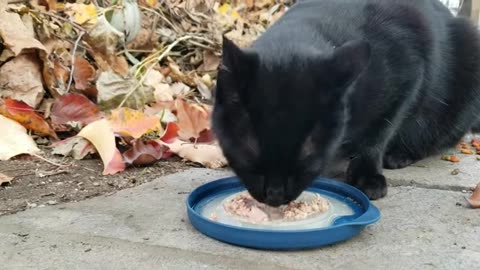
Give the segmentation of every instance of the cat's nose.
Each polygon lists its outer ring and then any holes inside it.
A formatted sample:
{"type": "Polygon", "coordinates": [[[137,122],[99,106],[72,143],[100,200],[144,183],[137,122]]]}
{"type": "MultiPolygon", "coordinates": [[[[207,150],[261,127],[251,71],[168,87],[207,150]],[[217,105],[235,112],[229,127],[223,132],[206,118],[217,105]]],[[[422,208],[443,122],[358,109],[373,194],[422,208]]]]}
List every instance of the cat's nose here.
{"type": "Polygon", "coordinates": [[[265,203],[271,206],[276,207],[282,205],[285,201],[285,192],[283,186],[282,188],[274,187],[268,187],[266,190],[266,194],[265,203]]]}

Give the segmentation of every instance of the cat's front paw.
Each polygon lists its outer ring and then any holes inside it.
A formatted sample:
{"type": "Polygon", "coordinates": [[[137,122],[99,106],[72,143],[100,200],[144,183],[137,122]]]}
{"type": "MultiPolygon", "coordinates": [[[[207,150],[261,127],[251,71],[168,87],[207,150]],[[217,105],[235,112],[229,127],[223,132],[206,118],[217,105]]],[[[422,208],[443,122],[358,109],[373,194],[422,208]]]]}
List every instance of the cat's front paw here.
{"type": "Polygon", "coordinates": [[[386,169],[399,169],[404,168],[414,163],[415,161],[414,159],[410,157],[405,154],[390,154],[388,153],[384,155],[383,160],[383,167],[386,169]]]}
{"type": "Polygon", "coordinates": [[[382,198],[387,195],[387,187],[386,178],[381,174],[377,174],[372,176],[361,176],[351,177],[351,179],[348,179],[349,183],[358,188],[362,191],[367,195],[369,199],[374,200],[382,198]]]}

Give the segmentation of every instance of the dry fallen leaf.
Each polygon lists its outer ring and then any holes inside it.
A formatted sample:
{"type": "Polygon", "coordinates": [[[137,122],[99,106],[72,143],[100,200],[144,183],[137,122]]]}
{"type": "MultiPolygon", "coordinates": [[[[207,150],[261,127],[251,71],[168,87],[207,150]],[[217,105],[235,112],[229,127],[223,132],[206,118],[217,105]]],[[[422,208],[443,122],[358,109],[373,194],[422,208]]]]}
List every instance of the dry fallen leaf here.
{"type": "Polygon", "coordinates": [[[92,82],[95,78],[96,73],[94,67],[86,60],[82,57],[78,56],[76,56],[74,64],[73,77],[73,78],[75,82],[75,88],[79,90],[85,90],[92,86],[91,85],[92,82]]]}
{"type": "Polygon", "coordinates": [[[25,25],[18,14],[9,12],[2,10],[0,13],[0,35],[6,48],[7,48],[13,52],[16,57],[27,50],[36,49],[41,50],[46,52],[47,51],[45,47],[38,40],[34,38],[34,33],[27,27],[25,25]]]}
{"type": "Polygon", "coordinates": [[[116,147],[115,138],[112,127],[107,119],[102,119],[91,123],[85,127],[80,131],[77,136],[83,137],[89,141],[94,145],[102,160],[104,165],[103,175],[114,174],[125,170],[125,163],[123,162],[122,155],[116,147]]]}
{"type": "Polygon", "coordinates": [[[59,125],[66,124],[69,122],[79,122],[82,124],[88,124],[99,119],[103,117],[103,114],[97,106],[97,105],[81,94],[70,93],[57,98],[52,108],[51,115],[52,123],[59,125]]]}
{"type": "Polygon", "coordinates": [[[140,139],[134,141],[131,148],[122,154],[126,163],[136,165],[147,165],[151,164],[155,162],[163,157],[164,151],[165,146],[162,145],[156,141],[152,140],[145,141],[140,139]]]}
{"type": "Polygon", "coordinates": [[[95,147],[87,140],[83,138],[78,136],[74,136],[61,141],[56,142],[51,145],[52,150],[52,154],[60,155],[65,156],[72,156],[75,160],[80,160],[89,154],[93,154],[96,153],[95,147]]]}
{"type": "Polygon", "coordinates": [[[192,138],[196,138],[200,137],[201,132],[206,129],[210,129],[210,112],[211,110],[209,106],[202,104],[187,103],[187,102],[181,99],[175,99],[175,106],[177,113],[179,132],[179,137],[184,140],[189,140],[192,138]]]}
{"type": "Polygon", "coordinates": [[[49,91],[53,97],[57,97],[62,95],[67,92],[67,82],[69,78],[70,74],[69,70],[66,66],[62,64],[61,60],[58,58],[52,59],[49,57],[46,58],[43,64],[43,77],[46,85],[49,91]]]}
{"type": "Polygon", "coordinates": [[[467,202],[469,203],[472,208],[480,208],[480,183],[479,183],[474,190],[470,198],[466,198],[467,202]]]}
{"type": "Polygon", "coordinates": [[[10,184],[11,182],[14,178],[4,174],[0,172],[0,186],[6,184],[10,184]]]}
{"type": "Polygon", "coordinates": [[[115,133],[120,135],[132,137],[136,139],[140,138],[143,135],[152,132],[162,132],[162,128],[160,120],[158,117],[145,115],[143,112],[127,108],[121,108],[112,111],[109,119],[115,133]]]}
{"type": "Polygon", "coordinates": [[[161,142],[165,145],[170,149],[170,151],[183,158],[193,162],[199,163],[203,165],[208,168],[220,168],[227,165],[227,161],[223,155],[221,148],[216,144],[196,144],[182,141],[182,140],[177,139],[170,143],[161,142]]]}
{"type": "Polygon", "coordinates": [[[0,126],[2,130],[0,133],[0,160],[7,160],[15,156],[22,154],[36,154],[40,152],[36,144],[32,138],[28,135],[26,130],[23,126],[16,122],[10,119],[0,115],[0,126]]]}
{"type": "MultiPolygon", "coordinates": [[[[96,85],[98,92],[98,104],[103,109],[113,109],[118,107],[118,106],[129,92],[137,85],[137,81],[133,78],[125,79],[111,71],[102,72],[97,80],[96,85]]],[[[143,108],[145,104],[150,103],[154,101],[153,89],[150,87],[139,86],[127,100],[124,105],[126,107],[137,109],[143,108]]]]}
{"type": "Polygon", "coordinates": [[[45,93],[42,81],[42,73],[40,64],[38,58],[32,54],[23,54],[4,64],[0,69],[0,96],[9,97],[13,99],[20,100],[35,108],[39,105],[45,93]]]}
{"type": "Polygon", "coordinates": [[[22,125],[26,128],[34,131],[39,133],[39,134],[52,136],[50,137],[57,139],[58,138],[55,132],[44,119],[41,115],[37,113],[29,106],[22,101],[18,101],[11,99],[5,99],[2,104],[0,101],[0,114],[4,115],[4,116],[14,120],[22,125]]]}

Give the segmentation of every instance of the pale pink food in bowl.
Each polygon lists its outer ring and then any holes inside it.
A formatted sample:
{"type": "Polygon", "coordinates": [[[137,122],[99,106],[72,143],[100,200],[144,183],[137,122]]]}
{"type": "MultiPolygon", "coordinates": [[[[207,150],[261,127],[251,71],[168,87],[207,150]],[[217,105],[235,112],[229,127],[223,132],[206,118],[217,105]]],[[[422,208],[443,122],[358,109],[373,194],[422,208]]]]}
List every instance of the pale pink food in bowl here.
{"type": "MultiPolygon", "coordinates": [[[[242,219],[250,223],[261,223],[279,220],[286,221],[295,221],[305,219],[312,216],[326,212],[330,207],[329,201],[316,193],[314,199],[307,201],[293,201],[286,205],[283,205],[279,207],[272,207],[257,201],[246,192],[238,195],[224,203],[223,207],[228,214],[242,219]]],[[[210,218],[215,220],[215,216],[210,218]]]]}

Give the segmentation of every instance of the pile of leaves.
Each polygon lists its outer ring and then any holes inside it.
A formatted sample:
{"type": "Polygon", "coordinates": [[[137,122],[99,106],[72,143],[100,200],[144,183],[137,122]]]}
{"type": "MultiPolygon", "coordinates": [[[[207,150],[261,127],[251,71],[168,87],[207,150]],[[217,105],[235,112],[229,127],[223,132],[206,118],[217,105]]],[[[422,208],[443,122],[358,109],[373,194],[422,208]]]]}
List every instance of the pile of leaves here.
{"type": "Polygon", "coordinates": [[[104,163],[104,174],[113,174],[123,171],[128,165],[148,165],[174,154],[207,167],[214,168],[225,166],[226,162],[210,128],[211,101],[221,54],[222,35],[242,46],[247,46],[287,10],[294,1],[254,0],[233,1],[201,0],[160,0],[66,1],[48,0],[14,1],[0,0],[0,128],[0,160],[7,160],[25,154],[41,157],[44,151],[50,151],[54,154],[81,159],[98,155],[104,163]]]}

